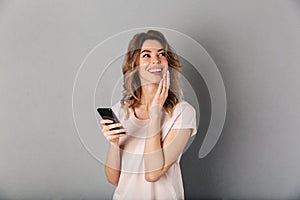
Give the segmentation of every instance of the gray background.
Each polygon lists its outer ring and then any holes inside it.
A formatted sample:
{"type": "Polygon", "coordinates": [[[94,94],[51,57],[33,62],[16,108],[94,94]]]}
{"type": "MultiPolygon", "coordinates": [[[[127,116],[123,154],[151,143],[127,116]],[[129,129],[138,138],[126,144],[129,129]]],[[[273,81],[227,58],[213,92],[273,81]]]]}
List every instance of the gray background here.
{"type": "Polygon", "coordinates": [[[1,0],[0,5],[0,161],[0,199],[99,199],[110,198],[114,188],[105,179],[102,165],[91,156],[82,145],[77,135],[72,116],[72,89],[77,70],[87,54],[94,46],[108,37],[121,31],[136,27],[155,26],[170,28],[185,33],[203,45],[218,66],[223,78],[226,89],[228,105],[226,122],[220,139],[211,153],[203,159],[199,160],[197,154],[203,137],[200,134],[182,158],[182,168],[187,198],[260,199],[300,199],[300,135],[300,96],[299,92],[300,56],[300,1],[242,1],[238,0],[222,1],[184,1],[180,3],[172,1],[112,1],[108,2],[92,1],[16,1],[1,0]]]}

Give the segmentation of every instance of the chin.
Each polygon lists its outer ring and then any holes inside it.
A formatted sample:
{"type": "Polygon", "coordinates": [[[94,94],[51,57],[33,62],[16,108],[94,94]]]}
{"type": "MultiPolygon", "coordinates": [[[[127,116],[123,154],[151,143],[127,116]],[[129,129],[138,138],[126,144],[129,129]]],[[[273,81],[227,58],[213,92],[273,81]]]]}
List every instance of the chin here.
{"type": "Polygon", "coordinates": [[[143,82],[145,83],[141,85],[147,85],[154,84],[158,85],[159,84],[161,79],[156,80],[152,79],[153,80],[148,80],[143,82]]]}
{"type": "Polygon", "coordinates": [[[162,78],[163,77],[156,77],[158,78],[153,78],[151,81],[152,83],[159,84],[162,78]]]}

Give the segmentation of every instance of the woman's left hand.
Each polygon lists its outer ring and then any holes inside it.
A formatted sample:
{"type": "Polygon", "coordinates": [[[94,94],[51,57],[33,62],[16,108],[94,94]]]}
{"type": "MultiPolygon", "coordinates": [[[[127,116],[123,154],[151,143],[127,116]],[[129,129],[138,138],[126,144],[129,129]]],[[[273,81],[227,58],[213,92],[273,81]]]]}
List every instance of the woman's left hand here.
{"type": "Polygon", "coordinates": [[[168,96],[168,92],[170,84],[170,74],[168,69],[164,74],[163,77],[160,82],[157,90],[149,110],[150,117],[157,117],[161,115],[163,106],[168,96]]]}

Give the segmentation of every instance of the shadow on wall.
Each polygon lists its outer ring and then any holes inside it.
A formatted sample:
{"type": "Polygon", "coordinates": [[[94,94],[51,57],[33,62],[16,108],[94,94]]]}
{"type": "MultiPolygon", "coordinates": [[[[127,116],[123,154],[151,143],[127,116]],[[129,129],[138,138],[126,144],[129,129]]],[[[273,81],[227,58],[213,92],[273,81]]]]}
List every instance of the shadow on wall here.
{"type": "Polygon", "coordinates": [[[209,173],[205,172],[202,163],[205,159],[199,159],[198,154],[203,141],[206,135],[210,121],[211,115],[211,102],[209,92],[206,84],[200,73],[186,60],[181,57],[182,69],[182,75],[187,79],[194,90],[197,97],[197,101],[199,106],[200,113],[197,113],[197,119],[200,119],[197,134],[194,139],[193,142],[184,154],[181,160],[181,166],[182,172],[185,191],[185,199],[199,199],[199,196],[195,196],[199,191],[203,191],[204,187],[207,189],[208,185],[204,186],[199,186],[199,180],[202,179],[201,183],[202,182],[210,182],[208,179],[210,178],[209,173]],[[208,180],[203,180],[203,174],[206,174],[205,177],[208,180]]]}

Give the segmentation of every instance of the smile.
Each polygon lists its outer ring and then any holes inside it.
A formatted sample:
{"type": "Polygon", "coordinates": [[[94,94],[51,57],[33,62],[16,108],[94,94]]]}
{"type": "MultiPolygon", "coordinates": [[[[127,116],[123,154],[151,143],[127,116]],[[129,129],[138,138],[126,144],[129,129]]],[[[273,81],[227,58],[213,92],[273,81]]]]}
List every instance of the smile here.
{"type": "Polygon", "coordinates": [[[153,69],[152,69],[147,70],[151,73],[158,72],[162,72],[162,68],[155,68],[153,69]]]}

